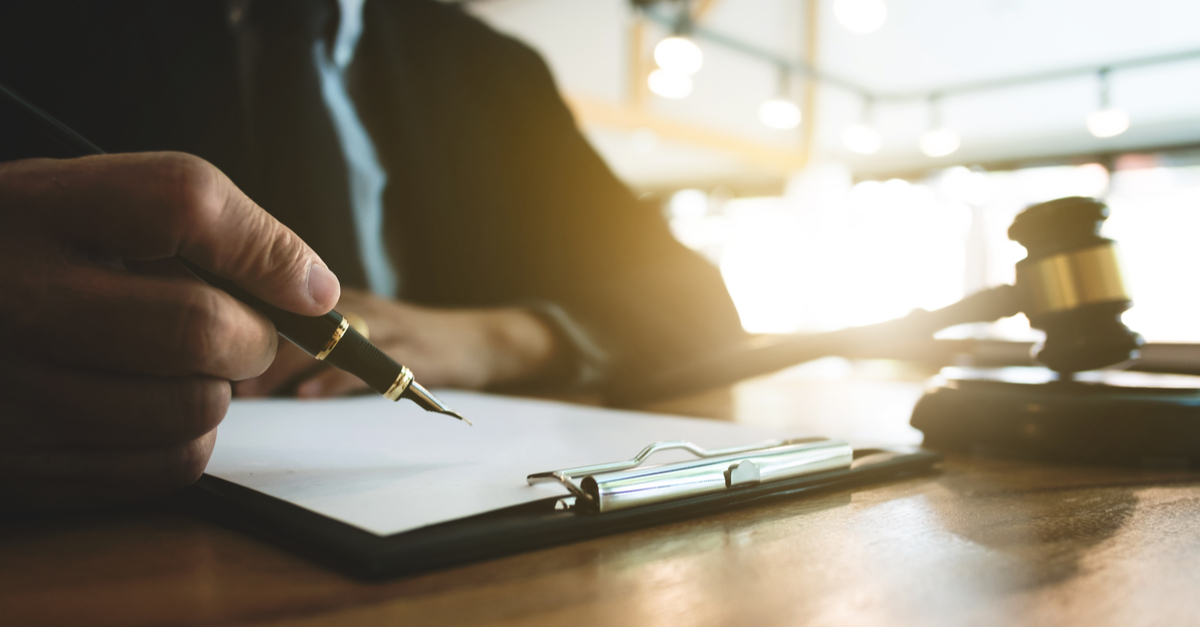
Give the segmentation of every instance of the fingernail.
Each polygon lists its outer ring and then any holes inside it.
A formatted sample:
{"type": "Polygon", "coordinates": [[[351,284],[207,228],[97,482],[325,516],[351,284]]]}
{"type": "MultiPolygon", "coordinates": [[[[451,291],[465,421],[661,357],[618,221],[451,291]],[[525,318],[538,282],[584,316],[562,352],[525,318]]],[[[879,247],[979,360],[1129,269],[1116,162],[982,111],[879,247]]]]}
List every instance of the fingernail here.
{"type": "Polygon", "coordinates": [[[322,384],[318,381],[309,381],[297,387],[297,396],[304,398],[312,398],[319,397],[322,392],[322,384]]]}
{"type": "Polygon", "coordinates": [[[336,276],[325,267],[317,263],[313,263],[310,267],[308,278],[308,287],[310,298],[318,305],[331,307],[335,304],[340,292],[340,285],[336,276]]]}

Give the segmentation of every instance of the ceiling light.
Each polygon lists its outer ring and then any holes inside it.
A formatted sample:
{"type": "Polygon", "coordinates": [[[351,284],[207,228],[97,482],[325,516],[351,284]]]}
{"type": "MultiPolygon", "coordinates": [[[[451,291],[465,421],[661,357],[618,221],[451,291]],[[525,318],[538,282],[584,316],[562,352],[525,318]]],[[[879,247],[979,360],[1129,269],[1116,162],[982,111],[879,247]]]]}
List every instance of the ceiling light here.
{"type": "Polygon", "coordinates": [[[879,132],[870,126],[860,123],[848,126],[844,129],[841,137],[846,148],[856,153],[869,155],[878,152],[881,146],[881,137],[879,132]]]}
{"type": "Polygon", "coordinates": [[[1130,122],[1129,116],[1124,110],[1117,108],[1110,108],[1092,112],[1087,118],[1087,126],[1092,135],[1099,138],[1113,137],[1124,132],[1129,128],[1130,122]]]}
{"type": "Polygon", "coordinates": [[[778,64],[777,92],[775,96],[763,102],[758,109],[758,117],[762,123],[772,128],[785,130],[797,127],[802,119],[802,111],[792,98],[791,69],[787,64],[778,64]]]}
{"type": "Polygon", "coordinates": [[[693,82],[689,76],[662,69],[652,71],[648,78],[648,87],[655,94],[665,98],[676,99],[686,98],[693,91],[693,82]]]}
{"type": "Polygon", "coordinates": [[[1112,106],[1110,101],[1109,74],[1108,68],[1102,68],[1098,73],[1099,99],[1100,108],[1088,115],[1086,123],[1089,131],[1096,137],[1101,138],[1113,137],[1126,131],[1130,125],[1129,115],[1124,110],[1112,106]]]}
{"type": "Polygon", "coordinates": [[[759,119],[767,126],[778,129],[791,129],[797,127],[801,122],[802,114],[798,105],[787,99],[780,97],[776,97],[763,102],[758,109],[759,119]]]}
{"type": "Polygon", "coordinates": [[[847,29],[855,33],[863,34],[875,31],[882,27],[887,17],[887,8],[884,0],[836,0],[833,8],[836,19],[847,29]]]}
{"type": "Polygon", "coordinates": [[[927,105],[928,119],[928,130],[920,139],[919,145],[922,152],[929,157],[941,157],[954,153],[960,146],[960,138],[958,132],[941,124],[941,94],[934,93],[929,96],[927,105]]]}
{"type": "Polygon", "coordinates": [[[960,138],[958,133],[952,129],[943,127],[926,132],[920,139],[920,150],[929,157],[941,157],[954,153],[960,146],[960,138]]]}
{"type": "Polygon", "coordinates": [[[656,63],[663,69],[681,75],[690,75],[696,73],[701,67],[703,63],[703,54],[700,48],[688,38],[680,36],[672,36],[662,40],[655,46],[654,55],[656,63]]]}
{"type": "Polygon", "coordinates": [[[863,104],[860,114],[859,122],[846,127],[842,133],[842,141],[846,148],[856,153],[869,155],[878,152],[881,146],[881,135],[871,124],[873,116],[874,104],[873,98],[867,94],[863,94],[863,104]]]}

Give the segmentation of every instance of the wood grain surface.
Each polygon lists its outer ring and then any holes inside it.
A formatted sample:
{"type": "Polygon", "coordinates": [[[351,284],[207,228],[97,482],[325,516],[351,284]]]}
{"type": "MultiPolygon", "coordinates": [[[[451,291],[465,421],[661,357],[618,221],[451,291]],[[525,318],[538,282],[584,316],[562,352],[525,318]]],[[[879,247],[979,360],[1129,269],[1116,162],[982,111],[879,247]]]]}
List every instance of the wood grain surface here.
{"type": "MultiPolygon", "coordinates": [[[[152,504],[96,514],[0,520],[0,625],[342,625],[365,624],[470,625],[1182,625],[1200,622],[1200,473],[1039,464],[952,456],[939,473],[881,485],[759,505],[712,516],[384,583],[357,582],[248,536],[152,504]]],[[[674,407],[807,431],[858,433],[859,438],[912,438],[904,419],[922,384],[858,371],[831,374],[818,371],[784,373],[674,407]]]]}

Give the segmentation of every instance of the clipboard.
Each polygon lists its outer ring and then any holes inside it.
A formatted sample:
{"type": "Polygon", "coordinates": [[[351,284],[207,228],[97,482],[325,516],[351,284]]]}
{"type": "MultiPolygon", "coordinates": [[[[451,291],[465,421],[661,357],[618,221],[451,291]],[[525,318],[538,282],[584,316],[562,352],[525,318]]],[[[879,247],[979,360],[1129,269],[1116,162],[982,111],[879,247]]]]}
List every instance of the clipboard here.
{"type": "Polygon", "coordinates": [[[653,442],[632,459],[583,467],[531,473],[528,482],[561,482],[566,494],[390,535],[378,535],[230,481],[207,475],[174,499],[176,506],[190,513],[242,529],[357,578],[369,580],[407,576],[648,527],[766,501],[864,485],[929,472],[942,456],[916,447],[881,448],[852,450],[845,442],[818,439],[767,442],[735,449],[705,450],[689,442],[653,442]],[[653,466],[642,466],[656,451],[682,449],[695,453],[696,459],[653,466]]]}

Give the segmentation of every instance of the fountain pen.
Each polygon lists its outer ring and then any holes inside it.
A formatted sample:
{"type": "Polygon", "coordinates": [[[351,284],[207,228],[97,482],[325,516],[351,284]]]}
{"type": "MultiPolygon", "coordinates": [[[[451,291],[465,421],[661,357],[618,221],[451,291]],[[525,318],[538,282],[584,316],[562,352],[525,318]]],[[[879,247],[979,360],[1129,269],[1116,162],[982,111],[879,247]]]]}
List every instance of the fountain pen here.
{"type": "Polygon", "coordinates": [[[374,390],[393,402],[405,397],[428,411],[450,415],[471,425],[469,420],[451,410],[415,380],[411,370],[392,359],[351,326],[345,317],[335,311],[316,317],[305,316],[278,308],[254,296],[231,281],[220,277],[185,259],[178,259],[187,269],[208,284],[222,290],[267,316],[274,324],[279,334],[314,357],[358,377],[374,390]]]}
{"type": "MultiPolygon", "coordinates": [[[[394,402],[405,397],[428,411],[450,415],[471,425],[467,419],[447,407],[431,393],[415,381],[411,371],[385,354],[351,326],[343,316],[335,311],[316,317],[304,316],[278,308],[254,296],[231,281],[224,279],[184,259],[177,259],[191,272],[206,283],[224,291],[262,313],[273,322],[279,334],[319,360],[328,363],[360,378],[372,389],[394,402]]],[[[65,150],[79,156],[106,154],[103,150],[69,127],[25,99],[1,82],[0,95],[17,109],[35,129],[52,141],[59,150],[65,150]]]]}

